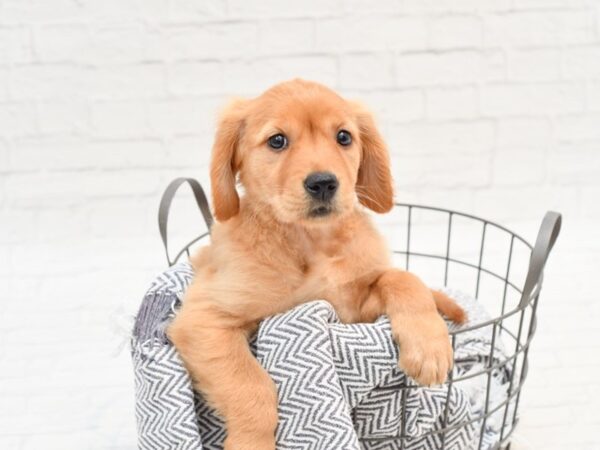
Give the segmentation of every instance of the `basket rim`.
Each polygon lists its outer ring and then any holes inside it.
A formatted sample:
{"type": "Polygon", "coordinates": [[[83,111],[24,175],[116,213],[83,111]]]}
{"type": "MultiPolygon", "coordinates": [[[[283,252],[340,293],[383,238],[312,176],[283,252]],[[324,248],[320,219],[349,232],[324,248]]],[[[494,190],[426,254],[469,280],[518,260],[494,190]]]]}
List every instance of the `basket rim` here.
{"type": "MultiPolygon", "coordinates": [[[[394,207],[434,211],[447,214],[451,217],[458,216],[477,221],[487,226],[492,226],[506,233],[526,246],[529,250],[533,250],[533,246],[527,240],[517,233],[504,226],[478,216],[460,211],[439,207],[414,203],[400,202],[394,202],[394,207]]],[[[532,304],[539,290],[538,288],[524,304],[519,303],[517,306],[507,312],[483,322],[478,323],[453,331],[449,331],[449,335],[453,336],[468,332],[491,325],[496,325],[502,322],[506,319],[522,311],[532,304]]],[[[392,250],[391,252],[395,254],[409,254],[434,259],[448,260],[454,263],[466,265],[503,280],[507,281],[499,275],[487,269],[453,258],[435,255],[412,252],[408,251],[398,251],[392,250]]],[[[206,231],[184,245],[174,258],[170,261],[171,265],[176,264],[185,253],[189,254],[190,247],[204,238],[210,235],[210,231],[206,231]]],[[[522,290],[516,287],[513,283],[506,282],[518,292],[522,295],[522,290]]]]}
{"type": "Polygon", "coordinates": [[[493,226],[513,236],[525,245],[531,250],[533,249],[533,245],[520,235],[517,233],[497,223],[472,214],[440,207],[420,204],[411,203],[395,202],[393,206],[402,207],[413,208],[429,210],[447,213],[452,215],[456,215],[479,221],[485,224],[493,226]]]}

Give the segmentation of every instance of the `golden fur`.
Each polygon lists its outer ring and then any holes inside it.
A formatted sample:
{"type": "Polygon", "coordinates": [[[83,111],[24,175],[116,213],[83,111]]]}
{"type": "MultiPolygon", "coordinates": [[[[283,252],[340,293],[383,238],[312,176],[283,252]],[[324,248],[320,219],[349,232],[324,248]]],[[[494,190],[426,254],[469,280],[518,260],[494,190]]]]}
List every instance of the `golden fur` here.
{"type": "Polygon", "coordinates": [[[248,340],[261,319],[314,299],[326,299],[332,304],[343,322],[369,322],[384,314],[389,315],[394,336],[401,348],[399,366],[419,382],[427,385],[443,382],[452,365],[453,357],[446,325],[435,308],[460,323],[465,319],[463,310],[442,293],[430,291],[414,274],[392,268],[388,250],[361,205],[380,213],[388,211],[393,207],[392,181],[387,150],[370,114],[357,104],[345,100],[324,86],[300,79],[274,86],[257,98],[232,102],[221,117],[214,144],[211,171],[214,212],[218,221],[213,227],[210,246],[203,248],[192,260],[196,275],[186,294],[182,307],[169,329],[169,336],[178,350],[198,389],[225,420],[228,432],[225,446],[227,450],[274,450],[277,421],[277,397],[274,383],[249,351],[248,340]],[[331,205],[332,213],[324,217],[311,217],[311,204],[302,184],[308,174],[320,171],[334,172],[340,183],[331,205]],[[289,147],[277,153],[267,146],[268,137],[282,132],[289,138],[289,147]],[[351,133],[352,145],[342,147],[335,138],[341,128],[351,133]],[[235,185],[238,177],[246,193],[240,198],[235,185]]]}

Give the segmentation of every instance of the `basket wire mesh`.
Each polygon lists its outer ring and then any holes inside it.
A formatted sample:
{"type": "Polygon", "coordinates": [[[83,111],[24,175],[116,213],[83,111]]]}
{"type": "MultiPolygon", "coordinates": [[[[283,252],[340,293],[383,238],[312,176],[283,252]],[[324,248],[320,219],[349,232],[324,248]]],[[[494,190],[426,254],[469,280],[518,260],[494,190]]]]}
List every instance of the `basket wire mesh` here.
{"type": "MultiPolygon", "coordinates": [[[[560,231],[561,215],[554,212],[546,213],[534,246],[519,235],[496,223],[468,214],[441,208],[411,204],[397,203],[393,211],[393,219],[382,226],[392,230],[388,237],[391,241],[396,263],[405,269],[415,271],[415,263],[420,260],[441,262],[436,280],[425,278],[427,282],[460,289],[471,294],[478,299],[486,298],[490,305],[499,311],[489,320],[451,331],[450,335],[453,351],[460,335],[478,329],[489,328],[491,335],[491,345],[484,369],[456,378],[451,370],[445,385],[447,398],[442,419],[442,426],[425,434],[438,434],[441,450],[446,448],[446,438],[450,431],[475,424],[480,427],[478,450],[483,448],[483,432],[490,417],[497,414],[501,415],[500,435],[492,449],[509,448],[511,437],[518,422],[518,408],[523,385],[528,375],[528,355],[537,324],[536,314],[543,277],[543,270],[548,256],[560,231]],[[485,401],[483,414],[458,423],[448,424],[450,398],[454,385],[475,377],[486,377],[485,401]],[[508,369],[510,373],[507,391],[502,402],[490,405],[490,391],[493,372],[499,369],[508,369]],[[415,241],[415,233],[422,228],[429,228],[445,238],[436,251],[420,248],[415,241]],[[454,250],[453,241],[462,220],[468,235],[462,239],[477,243],[470,256],[458,249],[454,250]],[[496,339],[502,339],[506,350],[506,357],[499,361],[494,355],[496,339]],[[486,264],[487,260],[498,262],[502,249],[505,254],[505,262],[493,268],[486,264]],[[481,290],[488,279],[496,283],[495,293],[481,290]],[[464,275],[465,269],[471,273],[473,282],[469,286],[464,275]],[[458,276],[457,267],[463,270],[463,276],[458,276]],[[517,259],[522,264],[517,267],[517,259]]],[[[170,204],[178,188],[187,182],[190,186],[209,230],[213,222],[206,198],[199,183],[191,178],[180,178],[173,181],[166,190],[159,209],[159,227],[169,266],[173,265],[185,256],[189,256],[192,248],[208,239],[209,231],[201,234],[185,245],[172,259],[169,255],[167,240],[167,223],[170,204]]],[[[407,411],[406,404],[409,391],[421,388],[412,382],[401,387],[401,409],[402,413],[400,435],[363,438],[362,441],[381,441],[395,439],[403,450],[409,438],[405,429],[407,411]]]]}

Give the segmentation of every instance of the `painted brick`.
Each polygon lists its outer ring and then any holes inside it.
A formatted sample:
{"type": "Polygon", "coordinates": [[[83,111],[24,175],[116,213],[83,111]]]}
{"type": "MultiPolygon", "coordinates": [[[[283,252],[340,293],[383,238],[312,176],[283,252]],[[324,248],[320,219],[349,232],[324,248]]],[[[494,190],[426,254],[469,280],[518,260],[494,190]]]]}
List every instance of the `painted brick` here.
{"type": "Polygon", "coordinates": [[[318,16],[331,14],[340,11],[342,3],[340,0],[336,0],[325,2],[318,0],[308,0],[301,2],[295,2],[285,6],[287,8],[280,8],[281,4],[276,0],[265,0],[258,2],[247,2],[243,0],[230,0],[228,3],[228,8],[231,14],[236,17],[275,17],[298,16],[318,16]]]}
{"type": "Polygon", "coordinates": [[[499,77],[501,73],[496,69],[490,70],[490,65],[497,66],[499,62],[495,52],[487,53],[472,51],[453,51],[442,53],[419,53],[399,55],[396,59],[396,79],[398,84],[404,86],[461,84],[474,82],[482,79],[486,79],[490,76],[494,78],[499,77]]]}
{"type": "Polygon", "coordinates": [[[390,129],[390,141],[393,145],[394,153],[405,154],[411,154],[418,153],[424,155],[435,155],[446,158],[446,156],[457,154],[477,155],[484,154],[491,154],[494,146],[495,131],[493,122],[488,121],[477,121],[473,122],[439,122],[396,125],[390,129]]]}
{"type": "Polygon", "coordinates": [[[86,155],[85,148],[85,141],[81,139],[49,138],[26,138],[20,139],[15,142],[14,150],[11,152],[10,165],[13,171],[39,171],[43,169],[48,170],[65,170],[88,169],[95,167],[93,159],[86,155]]]}
{"type": "Polygon", "coordinates": [[[294,56],[278,58],[268,58],[251,61],[236,61],[225,64],[225,91],[231,95],[240,95],[251,96],[257,92],[261,92],[275,83],[298,77],[317,81],[332,87],[337,86],[337,62],[332,56],[294,56]]]}
{"type": "Polygon", "coordinates": [[[209,133],[203,133],[197,136],[178,137],[169,142],[168,150],[167,164],[172,167],[178,167],[192,171],[195,177],[199,178],[204,177],[208,174],[208,167],[213,141],[213,132],[209,133]]]}
{"type": "MultiPolygon", "coordinates": [[[[3,219],[0,225],[1,236],[0,237],[0,244],[8,245],[7,244],[23,243],[34,238],[38,227],[37,222],[38,217],[35,211],[27,210],[15,210],[7,214],[2,215],[3,219]]],[[[7,258],[4,263],[8,264],[7,258]]]]}
{"type": "Polygon", "coordinates": [[[393,85],[393,72],[392,61],[385,55],[359,54],[360,55],[351,54],[340,57],[340,88],[363,89],[367,90],[376,88],[389,87],[393,85]]]}
{"type": "Polygon", "coordinates": [[[119,197],[130,197],[149,195],[157,195],[160,189],[164,184],[161,172],[157,169],[148,170],[139,170],[99,171],[92,171],[85,174],[81,181],[80,188],[83,192],[86,198],[119,197]]]}
{"type": "Polygon", "coordinates": [[[471,13],[479,11],[488,13],[497,11],[504,12],[512,10],[512,0],[405,0],[402,4],[403,11],[411,13],[422,13],[431,15],[444,14],[471,13]]]}
{"type": "Polygon", "coordinates": [[[485,18],[485,25],[484,40],[486,45],[491,46],[513,45],[518,46],[533,46],[571,44],[593,42],[594,38],[594,19],[586,10],[552,10],[550,11],[522,11],[506,14],[491,15],[485,18]]]}
{"type": "Polygon", "coordinates": [[[600,139],[600,127],[598,127],[600,116],[599,114],[589,114],[585,115],[576,115],[563,117],[558,124],[556,133],[559,139],[565,141],[578,141],[594,139],[600,139]]]}
{"type": "Polygon", "coordinates": [[[10,74],[9,70],[5,69],[0,69],[0,101],[6,101],[9,99],[10,83],[10,74]]]}
{"type": "Polygon", "coordinates": [[[358,17],[353,16],[346,18],[324,19],[316,22],[316,47],[321,50],[330,52],[349,51],[407,50],[419,50],[427,47],[427,24],[422,18],[393,17],[395,18],[366,16],[358,17]]]}
{"type": "MultiPolygon", "coordinates": [[[[0,437],[0,445],[4,448],[11,448],[19,450],[23,449],[22,445],[24,438],[20,436],[16,435],[10,436],[4,436],[0,437]]],[[[23,398],[18,396],[17,401],[22,407],[23,402],[23,398]]]]}
{"type": "Polygon", "coordinates": [[[109,65],[97,68],[92,72],[89,92],[89,96],[95,99],[108,99],[112,100],[119,99],[144,98],[152,97],[157,98],[165,97],[167,90],[167,75],[165,65],[150,63],[152,64],[120,65],[115,66],[109,65]]]}
{"type": "Polygon", "coordinates": [[[549,49],[517,50],[510,52],[508,57],[509,79],[517,81],[523,81],[527,82],[538,81],[554,81],[560,79],[560,50],[553,48],[549,49]]]}
{"type": "Polygon", "coordinates": [[[578,47],[563,49],[562,60],[562,73],[564,77],[571,79],[592,79],[600,75],[600,45],[597,44],[592,46],[578,47]]]}
{"type": "Polygon", "coordinates": [[[465,187],[476,188],[486,186],[491,182],[491,159],[489,154],[471,155],[455,154],[450,158],[442,158],[436,155],[422,156],[418,150],[409,155],[393,156],[392,160],[395,168],[395,182],[400,188],[407,187],[424,187],[434,183],[438,186],[448,188],[465,187]]]}
{"type": "Polygon", "coordinates": [[[97,140],[89,143],[80,138],[66,138],[49,137],[34,139],[30,138],[18,140],[15,145],[15,149],[11,154],[10,166],[15,171],[32,171],[44,169],[52,171],[67,170],[113,169],[117,169],[131,165],[135,162],[140,161],[137,165],[143,168],[159,168],[165,156],[163,147],[160,141],[147,140],[141,141],[97,140]],[[95,161],[94,155],[103,155],[95,161]]]}
{"type": "Polygon", "coordinates": [[[31,102],[25,101],[20,102],[0,103],[0,136],[16,136],[36,133],[38,128],[37,123],[37,113],[35,107],[31,102]]]}
{"type": "Polygon", "coordinates": [[[224,100],[216,98],[190,99],[177,99],[154,102],[152,108],[148,109],[148,121],[151,134],[162,136],[170,136],[180,134],[193,134],[202,133],[212,129],[218,109],[222,106],[224,100]]]}
{"type": "Polygon", "coordinates": [[[14,97],[26,100],[30,99],[39,100],[37,99],[45,100],[62,98],[85,97],[89,91],[89,86],[91,70],[87,67],[62,64],[54,65],[46,65],[36,64],[15,67],[12,71],[11,90],[14,97]]]}
{"type": "Polygon", "coordinates": [[[37,59],[44,62],[48,62],[83,61],[88,57],[88,53],[92,43],[89,27],[83,24],[63,24],[55,25],[42,25],[35,27],[33,32],[35,47],[35,54],[37,59]]]}
{"type": "MultiPolygon", "coordinates": [[[[414,198],[406,198],[405,193],[408,188],[406,187],[397,191],[397,196],[400,201],[407,201],[419,204],[429,205],[441,207],[457,211],[473,211],[473,198],[475,190],[472,187],[456,186],[452,188],[452,196],[448,197],[448,188],[433,188],[430,186],[423,186],[418,188],[410,186],[410,191],[414,194],[414,198]]],[[[399,163],[402,164],[401,157],[399,163]]]]}
{"type": "Polygon", "coordinates": [[[427,116],[432,119],[473,119],[477,117],[479,113],[479,99],[477,88],[471,86],[465,87],[429,88],[426,92],[427,116]]]}
{"type": "Polygon", "coordinates": [[[79,152],[82,154],[84,159],[91,159],[93,155],[102,155],[94,166],[103,169],[111,169],[116,170],[120,168],[136,166],[142,168],[159,168],[164,164],[165,156],[165,148],[161,141],[156,139],[152,140],[148,139],[143,140],[139,139],[135,140],[96,140],[87,143],[79,148],[79,152]]]}
{"type": "Polygon", "coordinates": [[[512,217],[518,217],[522,220],[539,220],[547,210],[558,210],[566,216],[578,214],[578,200],[577,189],[573,187],[568,188],[562,187],[515,186],[510,188],[479,190],[474,193],[474,208],[484,217],[506,223],[512,217]]]}
{"type": "Polygon", "coordinates": [[[100,200],[95,204],[99,207],[90,211],[89,216],[89,220],[92,236],[100,238],[115,238],[149,236],[156,232],[155,227],[149,225],[156,225],[151,220],[156,213],[156,206],[152,203],[151,199],[142,199],[134,206],[125,198],[120,199],[100,200]],[[125,222],[128,226],[122,227],[125,222]],[[115,218],[119,219],[115,223],[115,218]]]}
{"type": "Polygon", "coordinates": [[[567,3],[565,0],[514,0],[515,9],[527,9],[538,8],[542,9],[553,8],[559,8],[567,3]]]}
{"type": "Polygon", "coordinates": [[[593,219],[597,220],[600,219],[600,188],[591,186],[582,189],[582,194],[581,207],[582,213],[584,217],[593,219]]]}
{"type": "Polygon", "coordinates": [[[122,137],[137,136],[145,134],[149,129],[148,123],[146,117],[148,112],[145,103],[141,101],[105,101],[101,102],[94,102],[91,106],[92,125],[94,130],[99,136],[108,137],[122,137]]]}
{"type": "Polygon", "coordinates": [[[155,18],[160,17],[160,13],[169,8],[169,21],[177,21],[188,22],[191,20],[213,20],[227,17],[227,2],[224,0],[207,0],[200,2],[193,0],[174,0],[169,2],[168,0],[160,0],[153,2],[160,6],[160,9],[156,7],[151,10],[151,17],[155,18]]]}
{"type": "Polygon", "coordinates": [[[202,27],[182,26],[167,26],[162,29],[163,43],[162,53],[163,58],[170,59],[222,58],[233,57],[243,57],[249,53],[256,54],[258,45],[258,29],[255,23],[242,22],[227,25],[219,24],[208,24],[202,27]]]}
{"type": "Polygon", "coordinates": [[[382,0],[375,2],[367,2],[360,0],[347,0],[342,2],[341,6],[346,12],[355,14],[364,13],[397,13],[401,12],[402,3],[395,0],[382,0]]]}
{"type": "Polygon", "coordinates": [[[547,118],[533,117],[520,117],[518,118],[502,118],[497,121],[497,146],[499,149],[520,147],[524,146],[530,148],[545,148],[552,144],[553,132],[552,123],[547,118]]]}
{"type": "Polygon", "coordinates": [[[266,55],[279,54],[291,54],[311,52],[315,50],[314,34],[315,24],[313,20],[307,19],[291,19],[289,20],[278,20],[264,21],[260,23],[259,32],[259,52],[266,55]]]}
{"type": "Polygon", "coordinates": [[[6,179],[5,188],[9,204],[13,208],[36,208],[51,207],[55,204],[60,204],[63,206],[73,206],[80,205],[82,198],[81,190],[78,186],[81,181],[86,177],[86,173],[76,173],[66,177],[64,173],[49,173],[41,175],[40,173],[33,172],[23,173],[12,174],[6,179]]]}
{"type": "Polygon", "coordinates": [[[369,92],[359,91],[341,90],[349,98],[354,99],[365,106],[369,110],[373,112],[380,125],[385,126],[395,123],[413,122],[415,120],[424,118],[425,112],[425,105],[424,96],[420,90],[414,89],[408,89],[404,90],[392,90],[370,91],[369,92]]]}
{"type": "Polygon", "coordinates": [[[26,27],[18,25],[12,26],[1,26],[2,15],[0,12],[0,65],[10,63],[22,63],[31,61],[33,56],[31,39],[29,31],[26,27]]]}
{"type": "Polygon", "coordinates": [[[147,31],[141,24],[123,23],[118,21],[116,22],[100,22],[91,28],[91,47],[84,52],[83,58],[86,62],[98,64],[119,64],[146,61],[148,48],[147,41],[147,31]]]}
{"type": "Polygon", "coordinates": [[[433,19],[430,24],[430,44],[432,48],[441,49],[468,48],[479,47],[482,43],[483,30],[481,20],[476,16],[441,16],[433,19]]]}
{"type": "MultiPolygon", "coordinates": [[[[87,16],[93,17],[95,22],[104,23],[132,22],[139,18],[140,12],[140,8],[139,3],[134,0],[106,0],[102,2],[98,2],[90,1],[86,3],[85,8],[86,17],[87,16]]],[[[146,3],[157,4],[156,0],[150,0],[146,3]]]]}
{"type": "Polygon", "coordinates": [[[36,23],[40,23],[60,21],[66,21],[64,22],[83,20],[85,17],[85,8],[79,2],[71,0],[57,0],[51,4],[42,0],[32,0],[26,4],[17,0],[12,0],[8,2],[7,7],[10,13],[10,17],[17,22],[36,23]]]}
{"type": "Polygon", "coordinates": [[[581,111],[584,107],[584,86],[576,83],[561,83],[529,84],[503,84],[489,85],[482,90],[482,113],[488,116],[535,115],[542,115],[550,113],[567,113],[581,111]]]}
{"type": "Polygon", "coordinates": [[[0,142],[0,173],[7,172],[10,170],[9,163],[9,148],[8,143],[1,141],[0,142]]]}
{"type": "Polygon", "coordinates": [[[66,98],[68,99],[59,98],[61,99],[44,101],[38,106],[39,126],[42,133],[55,134],[78,134],[89,133],[91,128],[90,107],[86,98],[80,99],[66,98]]]}
{"type": "Polygon", "coordinates": [[[214,61],[208,61],[206,62],[180,62],[174,63],[169,66],[169,91],[176,95],[194,95],[211,94],[223,92],[223,75],[224,71],[221,63],[214,61]]]}
{"type": "Polygon", "coordinates": [[[557,151],[551,152],[548,156],[548,175],[550,183],[561,183],[577,185],[584,185],[582,184],[595,185],[598,181],[598,174],[600,174],[600,158],[596,158],[600,151],[600,140],[593,141],[571,142],[561,143],[557,151]]]}
{"type": "Polygon", "coordinates": [[[600,81],[592,81],[586,84],[586,91],[587,109],[594,111],[600,111],[600,81]]]}
{"type": "Polygon", "coordinates": [[[493,163],[493,179],[494,185],[501,186],[525,186],[529,185],[538,186],[543,183],[546,173],[546,165],[544,148],[512,146],[500,148],[495,152],[493,163]]]}
{"type": "MultiPolygon", "coordinates": [[[[198,12],[202,7],[197,2],[193,2],[186,0],[147,0],[140,3],[136,1],[136,6],[138,9],[138,15],[140,15],[146,23],[153,26],[169,21],[178,19],[178,11],[185,15],[186,21],[190,21],[190,14],[194,14],[192,12],[186,9],[189,3],[191,8],[195,8],[198,12]]],[[[206,2],[202,2],[202,5],[207,4],[212,4],[210,0],[206,2]]],[[[216,0],[216,3],[223,3],[223,0],[216,0]]]]}
{"type": "Polygon", "coordinates": [[[90,228],[89,223],[89,215],[85,209],[79,209],[75,212],[67,208],[51,208],[49,209],[42,209],[37,212],[37,219],[36,223],[41,224],[37,226],[36,233],[29,236],[29,240],[35,239],[41,242],[47,242],[56,243],[57,246],[63,245],[67,242],[75,235],[82,232],[89,233],[90,228]]]}

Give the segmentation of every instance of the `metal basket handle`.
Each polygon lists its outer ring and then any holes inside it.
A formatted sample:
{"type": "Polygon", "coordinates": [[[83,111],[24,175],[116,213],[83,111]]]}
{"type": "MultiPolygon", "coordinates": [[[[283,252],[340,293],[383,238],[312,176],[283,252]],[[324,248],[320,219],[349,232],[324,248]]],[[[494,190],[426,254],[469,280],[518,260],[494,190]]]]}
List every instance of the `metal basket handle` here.
{"type": "Polygon", "coordinates": [[[163,194],[160,203],[158,213],[158,222],[160,235],[165,251],[166,256],[169,266],[173,265],[174,261],[171,261],[169,254],[168,245],[167,229],[169,213],[173,198],[180,186],[186,183],[191,187],[194,197],[203,217],[209,231],[209,233],[213,223],[213,219],[206,195],[200,183],[196,180],[192,178],[176,178],[168,185],[163,194]]]}
{"type": "Polygon", "coordinates": [[[537,295],[542,279],[544,268],[548,257],[553,247],[560,232],[562,219],[561,214],[553,211],[548,211],[545,215],[539,230],[534,248],[531,255],[528,272],[525,283],[519,307],[523,309],[533,296],[537,295]]]}

